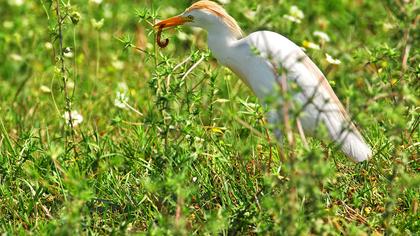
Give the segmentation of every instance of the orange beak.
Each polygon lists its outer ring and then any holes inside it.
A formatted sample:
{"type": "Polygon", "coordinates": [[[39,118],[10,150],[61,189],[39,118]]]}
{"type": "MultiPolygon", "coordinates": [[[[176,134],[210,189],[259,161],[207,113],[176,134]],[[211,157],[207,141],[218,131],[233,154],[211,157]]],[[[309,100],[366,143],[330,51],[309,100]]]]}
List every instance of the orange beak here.
{"type": "Polygon", "coordinates": [[[191,21],[187,18],[182,16],[177,16],[161,21],[153,26],[155,27],[153,28],[164,28],[173,27],[184,24],[185,23],[191,21]]]}

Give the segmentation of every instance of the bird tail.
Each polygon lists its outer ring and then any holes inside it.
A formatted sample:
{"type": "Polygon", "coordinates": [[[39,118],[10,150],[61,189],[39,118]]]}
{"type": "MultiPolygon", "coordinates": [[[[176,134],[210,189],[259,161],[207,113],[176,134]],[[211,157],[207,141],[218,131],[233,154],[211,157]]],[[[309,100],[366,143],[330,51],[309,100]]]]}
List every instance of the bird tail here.
{"type": "Polygon", "coordinates": [[[326,126],[331,137],[339,146],[345,155],[351,159],[356,162],[361,162],[369,159],[372,155],[372,151],[371,149],[353,123],[347,119],[337,119],[337,117],[332,118],[332,117],[325,116],[326,120],[326,126]]]}
{"type": "Polygon", "coordinates": [[[350,131],[344,133],[338,142],[341,146],[340,146],[342,151],[351,159],[356,162],[361,162],[367,160],[372,156],[372,152],[371,148],[367,145],[363,138],[357,133],[350,131]]]}

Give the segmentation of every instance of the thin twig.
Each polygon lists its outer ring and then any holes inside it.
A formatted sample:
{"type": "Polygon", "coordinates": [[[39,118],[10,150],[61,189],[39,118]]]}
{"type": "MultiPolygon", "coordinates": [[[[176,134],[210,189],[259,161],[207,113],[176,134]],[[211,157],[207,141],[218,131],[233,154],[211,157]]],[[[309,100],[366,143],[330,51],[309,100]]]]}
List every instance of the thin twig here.
{"type": "Polygon", "coordinates": [[[126,101],[122,101],[123,104],[125,105],[131,110],[140,116],[144,116],[141,112],[136,109],[128,104],[126,101]]]}
{"type": "Polygon", "coordinates": [[[263,138],[264,136],[264,134],[254,128],[249,124],[241,119],[237,117],[235,117],[235,120],[245,127],[245,128],[249,129],[249,130],[260,138],[263,138]]]}
{"type": "Polygon", "coordinates": [[[283,112],[283,119],[285,127],[285,131],[288,142],[290,146],[294,146],[294,142],[293,135],[290,123],[289,110],[289,102],[286,97],[288,88],[287,87],[287,78],[285,73],[283,72],[281,77],[280,84],[281,89],[283,97],[286,98],[282,108],[283,112]]]}
{"type": "Polygon", "coordinates": [[[70,99],[68,95],[67,86],[67,82],[65,64],[64,60],[63,39],[62,24],[62,20],[60,8],[60,1],[56,0],[56,11],[58,27],[59,49],[60,57],[59,55],[60,67],[60,71],[62,78],[63,86],[65,101],[65,109],[68,113],[69,117],[69,122],[71,130],[71,135],[74,142],[74,126],[71,111],[71,103],[70,99]]]}
{"type": "Polygon", "coordinates": [[[200,59],[193,65],[189,68],[189,69],[184,75],[181,79],[182,80],[183,80],[198,66],[205,58],[205,57],[203,54],[200,59]]]}
{"type": "MultiPolygon", "coordinates": [[[[188,62],[191,58],[191,56],[188,57],[180,63],[173,68],[172,72],[174,72],[178,69],[183,65],[188,62]]],[[[170,85],[171,77],[172,73],[170,73],[166,79],[166,83],[167,89],[170,85]]]]}
{"type": "Polygon", "coordinates": [[[8,145],[10,150],[11,150],[13,155],[15,156],[16,154],[16,152],[14,148],[10,139],[9,135],[6,130],[2,119],[1,120],[1,116],[0,118],[1,132],[3,137],[6,141],[7,145],[8,145]]]}
{"type": "Polygon", "coordinates": [[[309,145],[306,138],[301,122],[299,118],[297,118],[296,121],[297,126],[299,134],[301,138],[305,148],[308,149],[309,149],[309,145]]]}
{"type": "Polygon", "coordinates": [[[270,172],[271,168],[271,165],[273,157],[272,144],[270,136],[268,129],[268,128],[265,127],[264,129],[265,129],[267,141],[269,145],[269,158],[267,170],[270,172]]]}

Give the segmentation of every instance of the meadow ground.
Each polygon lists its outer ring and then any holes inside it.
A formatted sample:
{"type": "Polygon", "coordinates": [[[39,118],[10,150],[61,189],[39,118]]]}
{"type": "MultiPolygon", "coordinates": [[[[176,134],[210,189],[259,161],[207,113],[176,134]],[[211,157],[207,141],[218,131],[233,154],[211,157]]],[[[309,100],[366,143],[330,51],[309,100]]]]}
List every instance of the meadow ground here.
{"type": "Polygon", "coordinates": [[[177,14],[190,5],[192,1],[154,0],[128,1],[94,0],[53,1],[3,0],[0,5],[0,233],[45,235],[106,234],[196,234],[381,235],[416,235],[420,232],[419,193],[420,54],[419,5],[417,0],[381,0],[299,1],[295,0],[223,1],[228,12],[238,20],[245,33],[266,29],[281,33],[303,47],[324,73],[374,151],[373,159],[367,163],[353,164],[332,146],[314,139],[309,139],[309,149],[304,147],[299,135],[294,135],[294,142],[279,148],[267,134],[268,130],[263,121],[264,111],[246,86],[231,72],[217,65],[207,48],[205,32],[186,28],[165,32],[164,37],[171,38],[167,49],[158,49],[154,42],[155,33],[150,23],[177,14]],[[326,54],[341,61],[327,60],[326,54]],[[70,114],[74,122],[67,123],[70,114]]]}

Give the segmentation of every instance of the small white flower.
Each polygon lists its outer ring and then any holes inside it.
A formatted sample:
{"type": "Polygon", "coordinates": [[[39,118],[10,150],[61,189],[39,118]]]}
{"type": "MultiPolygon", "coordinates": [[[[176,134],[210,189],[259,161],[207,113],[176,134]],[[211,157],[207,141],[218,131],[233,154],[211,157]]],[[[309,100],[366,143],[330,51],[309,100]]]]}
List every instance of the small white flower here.
{"type": "Polygon", "coordinates": [[[89,2],[99,5],[101,4],[103,0],[90,0],[89,2]]]}
{"type": "Polygon", "coordinates": [[[291,16],[296,17],[298,19],[302,19],[304,18],[304,14],[303,11],[300,10],[297,6],[293,5],[292,5],[289,12],[291,16]]]}
{"type": "Polygon", "coordinates": [[[114,105],[119,108],[123,109],[127,109],[127,107],[126,103],[128,102],[128,98],[126,94],[127,93],[122,93],[119,91],[117,91],[116,94],[116,98],[114,100],[114,105]]]}
{"type": "Polygon", "coordinates": [[[193,177],[192,180],[194,182],[198,181],[197,180],[197,177],[193,177]]]}
{"type": "Polygon", "coordinates": [[[103,18],[99,20],[93,19],[92,17],[91,22],[91,23],[94,29],[98,30],[101,29],[104,24],[104,18],[103,18]]]}
{"type": "Polygon", "coordinates": [[[22,56],[18,54],[13,53],[9,55],[11,59],[17,62],[23,61],[23,60],[22,56]]]}
{"type": "Polygon", "coordinates": [[[308,48],[316,50],[320,50],[320,46],[312,42],[304,40],[306,41],[303,42],[303,46],[306,48],[308,48]]]}
{"type": "Polygon", "coordinates": [[[108,18],[112,18],[113,16],[112,8],[110,7],[113,7],[109,4],[105,4],[104,9],[104,17],[110,19],[108,18]]]}
{"type": "Polygon", "coordinates": [[[306,16],[303,13],[297,6],[294,5],[290,7],[289,14],[283,16],[286,20],[299,24],[303,21],[301,20],[306,16]]]}
{"type": "Polygon", "coordinates": [[[10,21],[4,21],[3,23],[3,27],[7,29],[12,29],[14,26],[14,22],[10,21]]]}
{"type": "Polygon", "coordinates": [[[67,80],[66,85],[67,88],[69,89],[73,89],[75,86],[75,84],[73,80],[67,80]]]}
{"type": "Polygon", "coordinates": [[[70,47],[66,47],[63,52],[64,57],[68,58],[72,58],[73,57],[73,53],[70,47]]]}
{"type": "Polygon", "coordinates": [[[48,42],[47,41],[44,45],[44,47],[48,50],[54,49],[53,48],[53,47],[52,43],[48,42]]]}
{"type": "Polygon", "coordinates": [[[74,110],[70,112],[70,113],[66,111],[63,115],[62,117],[65,119],[67,125],[70,125],[70,115],[71,117],[73,127],[75,127],[79,125],[79,124],[83,122],[83,117],[78,111],[74,110]]]}
{"type": "Polygon", "coordinates": [[[177,35],[178,39],[182,41],[186,41],[188,38],[188,34],[186,34],[186,33],[182,31],[178,31],[177,35]]]}
{"type": "Polygon", "coordinates": [[[120,70],[124,69],[124,62],[117,59],[116,59],[112,61],[112,65],[116,70],[120,70]]]}
{"type": "Polygon", "coordinates": [[[229,0],[217,0],[222,4],[228,4],[232,1],[229,0]]]}
{"type": "Polygon", "coordinates": [[[324,32],[320,31],[316,31],[312,34],[315,36],[326,42],[330,42],[330,37],[324,32]]]}
{"type": "Polygon", "coordinates": [[[284,15],[283,17],[287,20],[288,20],[295,23],[300,24],[301,22],[301,20],[297,18],[290,15],[284,15]]]}
{"type": "Polygon", "coordinates": [[[22,6],[23,5],[25,1],[23,0],[9,0],[9,4],[13,6],[22,6]]]}
{"type": "Polygon", "coordinates": [[[118,91],[122,92],[123,93],[128,93],[128,87],[126,83],[124,82],[119,82],[117,86],[118,91]]]}
{"type": "Polygon", "coordinates": [[[177,14],[178,10],[174,7],[170,6],[163,8],[161,11],[162,16],[172,16],[176,14],[177,14]]]}
{"type": "Polygon", "coordinates": [[[205,140],[199,137],[196,137],[194,138],[196,142],[204,142],[205,140]]]}
{"type": "Polygon", "coordinates": [[[290,7],[289,14],[284,15],[283,17],[288,20],[295,23],[299,24],[304,17],[304,13],[296,6],[294,5],[290,7]]]}
{"type": "Polygon", "coordinates": [[[326,60],[331,64],[333,64],[337,65],[341,64],[341,61],[339,59],[335,59],[330,55],[327,53],[324,55],[326,56],[326,60]]]}
{"type": "Polygon", "coordinates": [[[129,99],[128,94],[128,87],[126,83],[124,82],[120,82],[117,86],[116,97],[114,100],[114,105],[119,108],[123,109],[127,109],[128,108],[127,105],[129,99]]]}
{"type": "Polygon", "coordinates": [[[395,28],[395,25],[391,24],[393,23],[386,22],[384,23],[383,24],[383,30],[386,31],[386,32],[391,30],[395,28]]]}
{"type": "Polygon", "coordinates": [[[40,88],[41,92],[46,93],[50,93],[51,91],[52,90],[48,87],[44,85],[41,85],[40,88]]]}
{"type": "Polygon", "coordinates": [[[247,11],[246,11],[244,15],[249,19],[252,20],[254,20],[257,14],[257,12],[255,11],[249,10],[247,11]]]}

